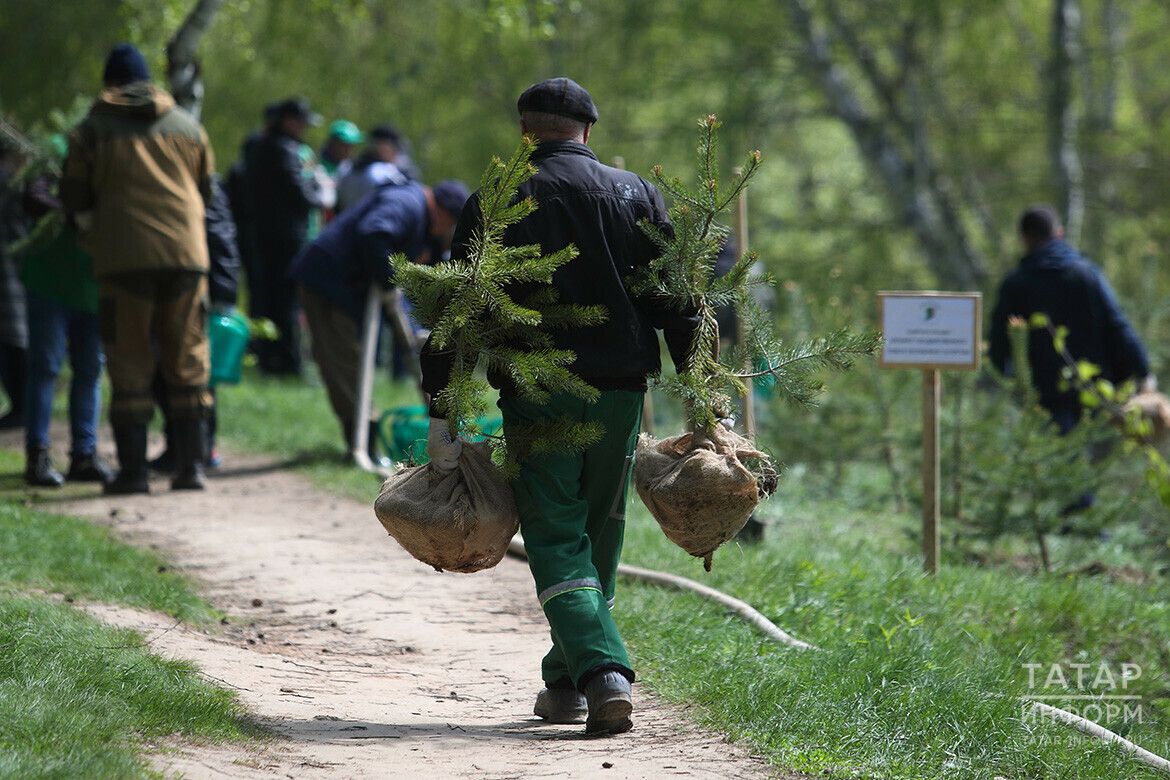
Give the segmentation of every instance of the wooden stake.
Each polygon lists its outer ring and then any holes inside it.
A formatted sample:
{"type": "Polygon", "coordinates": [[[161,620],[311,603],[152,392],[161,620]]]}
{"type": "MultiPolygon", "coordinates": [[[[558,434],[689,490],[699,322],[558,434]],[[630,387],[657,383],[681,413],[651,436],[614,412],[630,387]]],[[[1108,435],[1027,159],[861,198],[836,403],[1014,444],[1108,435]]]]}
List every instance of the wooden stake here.
{"type": "Polygon", "coordinates": [[[940,452],[939,417],[941,389],[940,374],[937,369],[924,369],[923,374],[923,457],[922,465],[923,479],[922,514],[923,527],[922,538],[925,571],[932,575],[938,572],[940,552],[939,530],[940,510],[939,484],[940,480],[940,452]]]}
{"type": "MultiPolygon", "coordinates": [[[[649,387],[644,394],[643,398],[642,413],[642,430],[653,435],[654,429],[654,417],[653,398],[649,387]]],[[[613,167],[622,170],[626,169],[624,158],[616,155],[613,159],[613,167]]]]}
{"type": "MultiPolygon", "coordinates": [[[[748,224],[747,193],[746,189],[739,194],[736,213],[736,239],[738,252],[741,257],[749,251],[748,240],[748,224]]],[[[748,438],[754,438],[756,426],[754,403],[754,380],[748,379],[746,383],[746,390],[742,399],[743,421],[745,432],[748,438]]],[[[745,324],[740,317],[736,317],[737,343],[743,345],[746,338],[745,324]]],[[[736,167],[733,172],[736,177],[740,177],[744,174],[742,167],[736,167]]],[[[753,367],[749,364],[746,368],[750,371],[753,367]]]]}

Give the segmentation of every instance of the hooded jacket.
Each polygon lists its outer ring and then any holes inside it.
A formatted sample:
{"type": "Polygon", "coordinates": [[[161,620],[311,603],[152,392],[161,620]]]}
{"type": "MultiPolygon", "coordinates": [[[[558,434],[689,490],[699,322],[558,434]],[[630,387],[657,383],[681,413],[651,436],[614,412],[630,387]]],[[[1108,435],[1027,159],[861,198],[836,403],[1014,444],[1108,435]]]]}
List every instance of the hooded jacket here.
{"type": "MultiPolygon", "coordinates": [[[[1145,377],[1150,371],[1145,349],[1121,310],[1112,290],[1098,267],[1080,255],[1072,246],[1061,240],[1053,240],[1037,248],[1021,259],[1018,268],[1007,276],[1001,286],[991,322],[990,357],[997,369],[1007,374],[1012,372],[1008,324],[1010,317],[1028,318],[1034,313],[1045,313],[1053,325],[1068,328],[1067,349],[1074,359],[1088,361],[1101,368],[1104,378],[1116,383],[1145,377]]],[[[1053,412],[1079,410],[1079,401],[1073,392],[1060,390],[1064,360],[1054,349],[1052,336],[1044,329],[1034,329],[1029,333],[1028,356],[1033,382],[1043,406],[1053,412]]]]}
{"type": "Polygon", "coordinates": [[[145,81],[104,90],[83,122],[72,132],[59,197],[70,214],[91,214],[90,228],[82,233],[81,242],[94,256],[96,275],[99,279],[123,273],[161,270],[208,271],[208,254],[204,225],[204,200],[209,198],[214,161],[204,129],[165,92],[145,81]]]}

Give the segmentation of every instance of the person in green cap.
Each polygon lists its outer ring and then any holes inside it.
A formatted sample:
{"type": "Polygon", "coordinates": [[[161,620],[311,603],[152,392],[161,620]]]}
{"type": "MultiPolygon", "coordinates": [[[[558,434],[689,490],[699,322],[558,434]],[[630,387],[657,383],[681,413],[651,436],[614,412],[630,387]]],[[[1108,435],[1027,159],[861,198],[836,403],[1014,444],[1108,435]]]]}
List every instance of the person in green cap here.
{"type": "Polygon", "coordinates": [[[364,142],[364,135],[354,122],[344,119],[339,119],[330,124],[328,138],[319,155],[320,164],[334,182],[339,182],[352,168],[352,158],[355,148],[364,142]]]}

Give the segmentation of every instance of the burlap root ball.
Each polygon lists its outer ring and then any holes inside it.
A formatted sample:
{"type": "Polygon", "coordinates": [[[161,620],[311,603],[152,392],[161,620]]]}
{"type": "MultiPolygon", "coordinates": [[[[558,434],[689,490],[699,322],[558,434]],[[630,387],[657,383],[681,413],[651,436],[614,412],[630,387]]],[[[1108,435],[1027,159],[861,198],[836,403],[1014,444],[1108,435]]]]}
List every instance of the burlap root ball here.
{"type": "Polygon", "coordinates": [[[704,566],[709,572],[714,551],[741,530],[764,494],[774,489],[774,484],[763,490],[756,476],[745,464],[749,459],[760,459],[769,464],[768,456],[757,450],[749,440],[719,425],[709,437],[690,433],[661,440],[642,433],[637,446],[634,480],[639,495],[668,538],[690,554],[704,559],[704,566]]]}
{"type": "Polygon", "coordinates": [[[519,526],[519,517],[510,485],[491,461],[489,445],[464,443],[456,470],[444,475],[429,464],[402,469],[386,480],[374,505],[376,515],[389,534],[414,557],[440,571],[469,573],[493,567],[501,560],[519,526]]]}

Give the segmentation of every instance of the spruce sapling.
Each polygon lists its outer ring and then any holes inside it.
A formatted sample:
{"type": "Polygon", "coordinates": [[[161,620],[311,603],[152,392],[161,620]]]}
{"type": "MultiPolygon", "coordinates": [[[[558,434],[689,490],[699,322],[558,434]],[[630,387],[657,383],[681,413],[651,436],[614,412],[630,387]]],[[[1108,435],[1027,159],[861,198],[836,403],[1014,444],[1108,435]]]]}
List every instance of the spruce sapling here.
{"type": "MultiPolygon", "coordinates": [[[[534,198],[518,198],[518,188],[537,172],[530,159],[537,142],[526,136],[508,161],[494,157],[483,175],[475,202],[480,211],[479,224],[470,237],[466,254],[431,266],[414,264],[401,253],[391,258],[395,280],[415,306],[415,316],[431,330],[430,349],[451,355],[453,367],[447,388],[434,399],[438,410],[445,415],[453,435],[480,436],[476,420],[488,414],[489,385],[480,372],[483,368],[507,376],[519,396],[540,403],[552,393],[565,393],[587,400],[595,400],[599,392],[569,370],[576,357],[573,351],[555,348],[550,328],[586,327],[606,321],[605,307],[561,303],[551,278],[557,269],[578,255],[573,245],[546,255],[538,245],[509,246],[504,243],[505,230],[537,210],[534,198]]],[[[601,435],[596,426],[558,421],[524,430],[509,430],[510,441],[491,436],[499,458],[510,470],[526,453],[584,449],[601,435]]]]}

